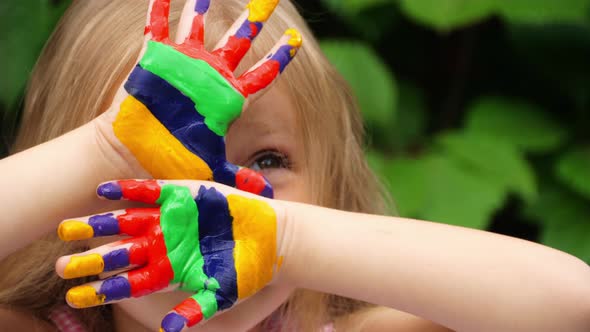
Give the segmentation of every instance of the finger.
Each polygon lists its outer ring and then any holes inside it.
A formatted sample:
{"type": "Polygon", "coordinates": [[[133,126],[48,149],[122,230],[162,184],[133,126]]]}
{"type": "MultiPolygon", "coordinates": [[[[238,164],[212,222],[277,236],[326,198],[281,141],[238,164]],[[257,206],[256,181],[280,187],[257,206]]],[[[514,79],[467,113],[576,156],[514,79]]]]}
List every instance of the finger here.
{"type": "Polygon", "coordinates": [[[214,292],[207,290],[200,290],[199,292],[175,307],[174,310],[167,314],[162,321],[160,332],[177,332],[181,331],[186,327],[191,327],[197,324],[203,320],[211,318],[218,311],[217,303],[214,292]]]}
{"type": "Polygon", "coordinates": [[[146,39],[146,40],[163,41],[169,39],[169,20],[170,0],[151,0],[148,11],[148,16],[144,34],[146,39]]]}
{"type": "Polygon", "coordinates": [[[97,275],[101,273],[110,272],[144,265],[147,261],[149,244],[147,238],[141,237],[120,241],[115,243],[102,246],[80,254],[59,257],[56,263],[56,271],[61,278],[70,279],[88,276],[97,275]]]}
{"type": "Polygon", "coordinates": [[[155,180],[120,180],[103,183],[97,187],[97,196],[110,200],[120,200],[122,199],[139,202],[150,204],[155,204],[160,196],[161,188],[159,181],[155,180]]]}
{"type": "Polygon", "coordinates": [[[71,288],[66,295],[66,300],[69,305],[75,308],[84,308],[107,304],[117,301],[133,297],[141,297],[165,289],[170,286],[170,283],[173,277],[173,271],[169,261],[163,259],[157,262],[152,262],[147,266],[111,277],[105,280],[88,283],[83,285],[71,288]]]}
{"type": "Polygon", "coordinates": [[[83,240],[95,237],[121,235],[138,236],[144,234],[149,225],[157,224],[159,222],[160,214],[159,208],[131,208],[133,209],[120,210],[109,213],[80,218],[75,220],[67,220],[62,222],[58,227],[58,235],[62,241],[67,241],[83,240]]]}
{"type": "Polygon", "coordinates": [[[241,60],[250,48],[252,42],[259,33],[263,27],[263,23],[269,18],[278,4],[279,0],[253,0],[246,6],[246,10],[238,19],[220,42],[220,46],[212,53],[221,57],[232,71],[236,69],[241,60]]]}
{"type": "Polygon", "coordinates": [[[265,58],[260,61],[249,70],[237,79],[244,92],[248,95],[252,95],[267,87],[280,75],[295,56],[302,43],[302,38],[300,33],[295,29],[289,29],[277,43],[265,58]]]}
{"type": "Polygon", "coordinates": [[[269,198],[273,198],[274,193],[270,182],[261,174],[248,168],[240,167],[227,162],[223,166],[217,167],[213,174],[214,178],[214,181],[257,195],[269,198]]]}
{"type": "Polygon", "coordinates": [[[204,25],[206,14],[210,5],[210,0],[189,0],[185,6],[181,18],[176,37],[176,43],[179,44],[183,43],[194,48],[202,48],[204,44],[204,25]]]}

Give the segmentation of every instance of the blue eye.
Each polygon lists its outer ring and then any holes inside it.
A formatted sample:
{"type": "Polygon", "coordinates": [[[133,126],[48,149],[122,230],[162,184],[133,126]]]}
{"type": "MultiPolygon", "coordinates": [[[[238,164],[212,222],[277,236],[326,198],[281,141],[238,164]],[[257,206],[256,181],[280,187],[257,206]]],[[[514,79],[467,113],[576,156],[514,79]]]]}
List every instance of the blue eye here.
{"type": "Polygon", "coordinates": [[[270,169],[278,169],[283,168],[288,169],[291,167],[290,162],[287,156],[281,152],[275,151],[267,150],[258,153],[254,158],[254,162],[249,166],[252,170],[259,171],[270,169]]]}

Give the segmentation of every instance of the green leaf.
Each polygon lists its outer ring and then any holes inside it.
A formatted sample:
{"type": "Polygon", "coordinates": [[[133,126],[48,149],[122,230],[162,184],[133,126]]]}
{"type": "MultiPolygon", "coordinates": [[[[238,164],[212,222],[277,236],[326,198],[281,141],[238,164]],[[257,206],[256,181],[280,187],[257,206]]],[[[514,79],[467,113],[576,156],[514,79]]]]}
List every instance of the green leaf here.
{"type": "Polygon", "coordinates": [[[545,245],[570,253],[590,264],[590,202],[559,187],[555,186],[550,186],[541,190],[539,198],[536,202],[527,208],[527,214],[541,221],[543,225],[540,241],[545,245]]]}
{"type": "Polygon", "coordinates": [[[510,143],[527,152],[549,152],[561,146],[567,138],[567,132],[546,115],[540,108],[521,101],[492,97],[486,97],[477,101],[469,110],[465,131],[474,134],[484,134],[510,143]]]}
{"type": "Polygon", "coordinates": [[[585,146],[574,149],[568,152],[558,161],[557,168],[557,175],[560,180],[570,188],[575,191],[588,198],[590,198],[590,146],[585,146]]]}
{"type": "Polygon", "coordinates": [[[348,82],[356,95],[365,119],[369,125],[380,127],[391,128],[395,114],[398,94],[396,82],[390,71],[373,49],[361,42],[347,41],[326,40],[321,43],[322,49],[333,64],[348,82]]]}
{"type": "Polygon", "coordinates": [[[338,14],[349,15],[354,15],[377,6],[390,3],[393,1],[391,0],[322,0],[323,4],[334,12],[338,14]]]}
{"type": "Polygon", "coordinates": [[[523,154],[514,147],[503,140],[499,140],[489,136],[470,133],[450,133],[441,136],[437,139],[437,143],[441,146],[446,155],[469,168],[476,174],[481,177],[498,184],[504,190],[511,191],[521,196],[524,200],[531,201],[535,199],[537,194],[537,187],[533,169],[524,158],[523,154]]]}
{"type": "Polygon", "coordinates": [[[427,180],[428,170],[424,160],[408,158],[397,158],[391,161],[383,173],[386,184],[390,191],[396,204],[399,215],[403,217],[419,217],[425,205],[428,184],[427,180]]]}
{"type": "Polygon", "coordinates": [[[62,1],[60,5],[54,5],[55,1],[46,0],[38,1],[27,0],[29,1],[1,1],[0,6],[0,42],[3,49],[0,53],[0,72],[2,72],[2,79],[0,79],[0,103],[4,103],[8,107],[14,106],[25,85],[31,70],[47,38],[69,1],[62,1]]]}
{"type": "Polygon", "coordinates": [[[406,82],[402,82],[399,87],[399,101],[397,109],[397,115],[395,121],[395,126],[393,132],[389,130],[392,134],[392,139],[395,146],[400,147],[404,147],[421,140],[425,133],[427,116],[426,111],[426,103],[422,91],[412,84],[406,82]]]}
{"type": "Polygon", "coordinates": [[[440,155],[433,155],[426,160],[428,173],[426,179],[428,186],[427,198],[420,215],[424,219],[477,229],[487,229],[493,213],[501,207],[506,197],[505,190],[498,184],[470,171],[450,158],[440,155]]]}
{"type": "Polygon", "coordinates": [[[590,8],[590,0],[570,0],[566,2],[554,0],[496,0],[498,11],[503,17],[512,22],[535,24],[561,23],[570,22],[578,23],[586,21],[588,17],[588,11],[590,8]]]}
{"type": "Polygon", "coordinates": [[[415,20],[419,23],[429,26],[440,31],[445,31],[473,24],[493,14],[495,8],[495,4],[494,0],[400,0],[401,9],[407,15],[415,20]]]}

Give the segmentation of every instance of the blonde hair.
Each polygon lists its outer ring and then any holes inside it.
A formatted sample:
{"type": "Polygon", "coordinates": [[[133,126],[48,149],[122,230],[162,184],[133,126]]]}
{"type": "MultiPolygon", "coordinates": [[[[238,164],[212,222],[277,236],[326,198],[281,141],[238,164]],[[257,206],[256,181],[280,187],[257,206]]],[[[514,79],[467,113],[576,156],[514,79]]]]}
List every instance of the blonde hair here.
{"type": "MultiPolygon", "coordinates": [[[[135,62],[142,44],[141,34],[145,23],[146,1],[127,0],[109,1],[74,0],[55,30],[38,61],[29,83],[21,126],[13,152],[20,151],[54,138],[94,119],[110,105],[114,92],[112,87],[120,85],[135,62]]],[[[277,87],[289,92],[297,110],[297,119],[301,144],[306,157],[307,180],[314,204],[351,211],[374,213],[383,213],[385,209],[381,188],[367,166],[362,149],[363,125],[353,97],[345,82],[325,58],[306,24],[292,3],[283,0],[256,41],[241,67],[246,68],[263,56],[288,27],[298,27],[304,36],[304,46],[280,79],[277,87]]],[[[65,281],[58,278],[53,270],[53,263],[57,257],[83,248],[61,243],[53,233],[0,261],[0,270],[4,271],[0,281],[0,304],[35,314],[38,318],[45,319],[54,306],[63,302],[65,291],[82,281],[65,281]]],[[[295,322],[301,330],[312,331],[335,316],[344,315],[366,304],[316,292],[298,290],[280,309],[283,320],[295,322]]],[[[208,17],[206,44],[211,48],[244,9],[246,0],[213,1],[208,17]]],[[[110,309],[106,307],[79,311],[90,330],[108,329],[110,309]]],[[[175,27],[179,18],[183,1],[172,1],[171,27],[175,27]]]]}

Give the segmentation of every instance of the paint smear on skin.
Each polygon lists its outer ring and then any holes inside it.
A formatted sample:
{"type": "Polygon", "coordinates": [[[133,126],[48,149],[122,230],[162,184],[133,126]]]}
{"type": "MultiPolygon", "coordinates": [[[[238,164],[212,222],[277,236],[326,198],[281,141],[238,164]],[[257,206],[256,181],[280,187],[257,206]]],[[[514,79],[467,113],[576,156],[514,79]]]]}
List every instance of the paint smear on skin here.
{"type": "Polygon", "coordinates": [[[89,239],[94,236],[94,232],[93,228],[86,223],[79,221],[69,220],[61,223],[58,228],[58,234],[59,238],[63,241],[71,241],[89,239]]]}
{"type": "Polygon", "coordinates": [[[163,44],[150,41],[144,56],[140,61],[141,67],[162,78],[191,99],[194,103],[199,113],[203,116],[208,127],[219,136],[225,136],[230,123],[241,115],[245,99],[221,74],[205,61],[193,58],[177,51],[173,47],[163,44]],[[203,96],[216,96],[216,98],[208,98],[203,96]]]}
{"type": "Polygon", "coordinates": [[[186,149],[151,113],[146,107],[133,97],[129,96],[124,101],[113,125],[114,132],[118,138],[133,154],[142,166],[155,178],[168,179],[189,179],[212,180],[213,176],[212,171],[203,160],[186,149]]]}
{"type": "Polygon", "coordinates": [[[69,279],[81,277],[86,276],[97,275],[103,272],[105,264],[101,255],[99,254],[89,254],[91,255],[79,256],[72,256],[69,261],[64,270],[64,278],[69,279]]]}
{"type": "Polygon", "coordinates": [[[267,21],[280,1],[276,0],[252,0],[246,7],[249,11],[249,15],[248,19],[253,22],[263,22],[267,21]]]}
{"type": "Polygon", "coordinates": [[[85,285],[81,286],[78,286],[71,289],[67,292],[66,297],[67,302],[76,308],[85,308],[100,305],[105,303],[106,296],[97,294],[95,288],[89,285],[85,285]]]}
{"type": "Polygon", "coordinates": [[[234,253],[238,282],[238,299],[243,299],[252,295],[271,282],[273,275],[273,268],[277,261],[276,224],[276,213],[268,204],[264,202],[235,195],[228,195],[227,198],[233,220],[233,234],[236,244],[234,253]]]}

